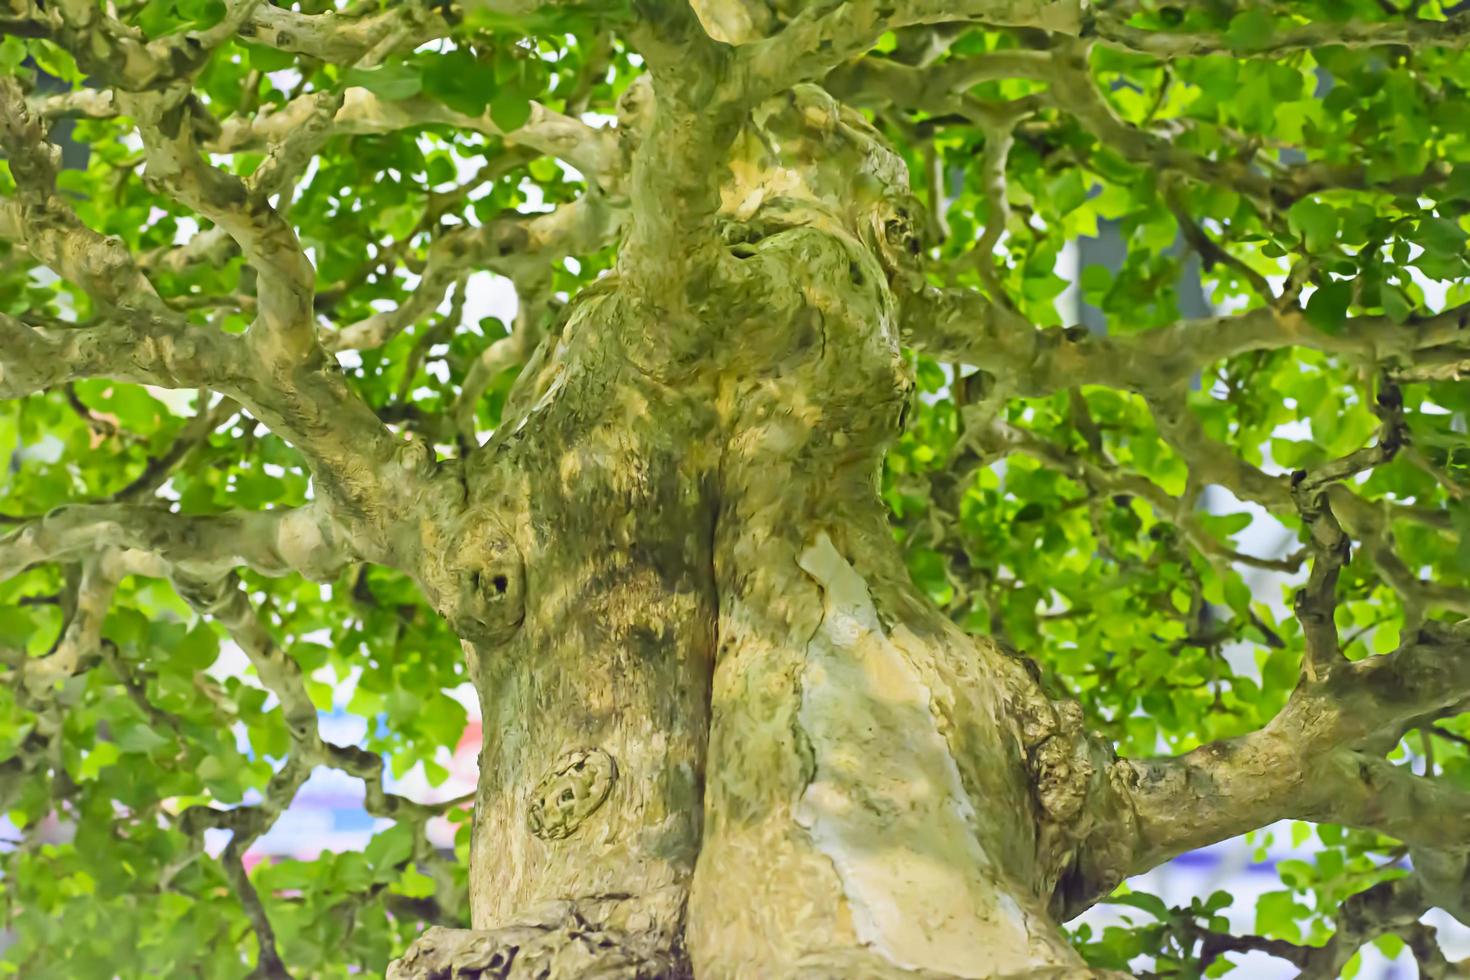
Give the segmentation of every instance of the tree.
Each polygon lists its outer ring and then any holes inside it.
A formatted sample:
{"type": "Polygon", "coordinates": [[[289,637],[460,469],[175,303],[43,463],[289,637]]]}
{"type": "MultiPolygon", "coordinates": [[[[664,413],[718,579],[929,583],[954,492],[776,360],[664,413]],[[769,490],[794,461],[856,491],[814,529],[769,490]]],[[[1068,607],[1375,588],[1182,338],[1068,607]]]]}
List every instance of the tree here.
{"type": "Polygon", "coordinates": [[[1465,212],[1470,209],[1470,13],[1435,1],[950,0],[537,2],[168,0],[10,0],[0,11],[0,440],[13,444],[0,543],[1,799],[23,838],[0,857],[13,944],[4,961],[22,976],[345,976],[358,969],[397,976],[1104,977],[1150,955],[1154,976],[1219,976],[1235,953],[1260,948],[1322,978],[1351,970],[1362,943],[1407,944],[1425,977],[1460,977],[1419,917],[1435,906],[1470,924],[1470,586],[1465,212]],[[1285,867],[1250,936],[1225,931],[1222,895],[1174,910],[1146,894],[1120,896],[1158,921],[1097,936],[1060,925],[1171,856],[1285,819],[1318,823],[1319,860],[1285,867]],[[245,869],[243,856],[323,765],[363,780],[369,812],[391,822],[366,851],[245,869]],[[474,806],[416,804],[382,782],[457,739],[464,714],[443,692],[467,677],[478,691],[486,733],[474,806]],[[1119,268],[1085,267],[1074,285],[1108,321],[1105,334],[1062,324],[1059,255],[1112,221],[1127,247],[1119,268]],[[350,676],[354,711],[381,721],[358,747],[324,740],[316,717],[350,676]],[[515,324],[465,316],[486,271],[515,283],[515,324]],[[1219,315],[1181,319],[1176,282],[1195,261],[1219,315]],[[1279,555],[1250,554],[1235,538],[1254,520],[1280,522],[1293,543],[1279,555]],[[48,132],[66,119],[91,153],[85,169],[62,169],[48,132]],[[464,824],[455,855],[436,855],[421,832],[441,812],[464,824]],[[207,673],[226,637],[250,659],[250,679],[207,673]],[[1289,610],[1246,585],[1261,572],[1295,597],[1289,610]],[[60,844],[32,833],[52,815],[75,827],[60,844]]]}

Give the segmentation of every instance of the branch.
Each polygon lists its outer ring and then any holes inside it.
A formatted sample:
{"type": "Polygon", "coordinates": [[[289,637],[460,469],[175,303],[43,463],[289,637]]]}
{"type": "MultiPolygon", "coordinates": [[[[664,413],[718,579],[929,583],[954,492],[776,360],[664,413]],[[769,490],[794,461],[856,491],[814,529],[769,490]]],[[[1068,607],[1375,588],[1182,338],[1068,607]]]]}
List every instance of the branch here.
{"type": "Polygon", "coordinates": [[[374,816],[421,823],[467,802],[468,797],[426,805],[385,791],[383,784],[384,764],[381,756],[354,746],[337,745],[322,739],[318,724],[318,710],[310,698],[300,665],[275,641],[238,578],[232,573],[209,582],[177,577],[175,581],[181,593],[199,613],[220,622],[248,657],[262,684],[278,699],[291,738],[293,759],[307,770],[323,764],[343,771],[365,782],[365,809],[374,816]]]}
{"type": "Polygon", "coordinates": [[[974,438],[987,452],[1005,455],[1021,452],[1033,457],[1089,489],[1096,498],[1124,494],[1145,500],[1161,518],[1174,524],[1200,553],[1217,563],[1240,564],[1286,572],[1295,572],[1301,565],[1300,554],[1280,559],[1262,558],[1234,551],[1219,540],[1200,521],[1193,495],[1172,496],[1159,486],[1141,476],[1100,465],[1036,437],[1026,430],[997,419],[990,419],[986,428],[978,431],[967,426],[965,438],[974,438]]]}
{"type": "Polygon", "coordinates": [[[313,308],[315,273],[291,227],[267,202],[276,184],[322,136],[322,128],[309,126],[279,145],[256,182],[247,183],[202,161],[188,120],[195,107],[192,95],[176,90],[163,95],[118,93],[119,105],[138,120],[148,162],[148,179],[227,230],[257,271],[257,319],[242,341],[211,331],[190,331],[149,292],[139,302],[155,316],[142,330],[110,325],[85,332],[48,333],[0,319],[0,333],[25,352],[25,359],[12,358],[10,345],[0,349],[0,395],[22,394],[84,374],[103,374],[175,387],[209,386],[232,396],[305,455],[320,488],[354,513],[381,519],[392,510],[395,494],[416,492],[412,482],[393,470],[400,443],[344,381],[338,367],[317,342],[313,308]],[[50,349],[68,354],[65,360],[48,364],[36,361],[50,349]]]}
{"type": "Polygon", "coordinates": [[[330,350],[361,350],[379,346],[438,307],[451,285],[467,272],[487,269],[514,279],[547,274],[553,265],[569,255],[594,252],[614,241],[623,217],[600,193],[591,192],[546,214],[524,215],[513,211],[477,228],[459,227],[447,232],[430,246],[422,278],[412,294],[394,310],[377,314],[345,327],[326,341],[330,350]]]}
{"type": "Polygon", "coordinates": [[[1326,492],[1302,489],[1299,480],[1295,494],[1314,558],[1307,583],[1294,595],[1294,613],[1303,630],[1305,650],[1302,668],[1308,681],[1314,682],[1347,662],[1341,651],[1334,618],[1337,606],[1336,588],[1340,572],[1350,556],[1351,543],[1332,513],[1326,492]]]}
{"type": "Polygon", "coordinates": [[[943,361],[976,365],[994,373],[1012,373],[1021,395],[1040,397],[1077,385],[1094,384],[1133,392],[1184,385],[1210,364],[1249,352],[1299,347],[1376,361],[1413,360],[1421,351],[1470,342],[1470,303],[1398,323],[1383,315],[1347,317],[1340,331],[1330,334],[1313,328],[1300,310],[1260,307],[1241,313],[1180,320],[1169,326],[1124,337],[1098,336],[1077,328],[1040,328],[1000,315],[993,304],[975,290],[928,288],[903,298],[901,321],[905,341],[943,361]]]}
{"type": "Polygon", "coordinates": [[[383,757],[356,747],[331,744],[321,738],[317,709],[309,695],[299,663],[277,644],[234,572],[204,578],[191,571],[174,575],[174,585],[196,611],[221,623],[249,659],[262,684],[278,699],[292,746],[286,761],[271,779],[260,805],[224,810],[194,806],[179,816],[179,827],[200,841],[206,826],[232,830],[232,837],[221,860],[256,932],[260,949],[260,963],[253,976],[280,976],[281,967],[268,917],[239,860],[249,846],[270,828],[293,799],[315,766],[330,765],[361,779],[365,787],[365,809],[374,816],[407,821],[422,826],[429,818],[470,802],[467,797],[436,804],[421,804],[383,789],[383,757]]]}
{"type": "Polygon", "coordinates": [[[476,434],[474,422],[476,409],[485,392],[499,375],[510,368],[525,363],[541,340],[544,316],[549,297],[549,276],[535,276],[516,280],[517,312],[511,333],[489,345],[476,359],[467,372],[458,397],[450,411],[460,443],[465,447],[475,446],[476,434]]]}
{"type": "Polygon", "coordinates": [[[1303,967],[1302,978],[1338,978],[1344,965],[1363,944],[1387,933],[1403,933],[1416,929],[1419,918],[1429,907],[1418,878],[1411,876],[1382,882],[1349,897],[1336,915],[1334,934],[1324,946],[1310,951],[1299,965],[1303,967]]]}
{"type": "Polygon", "coordinates": [[[732,36],[762,18],[754,7],[734,0],[711,0],[696,6],[702,24],[690,28],[687,7],[649,3],[635,38],[650,67],[655,98],[652,121],[633,157],[631,193],[635,206],[619,266],[631,286],[653,300],[655,307],[678,316],[740,278],[714,236],[715,213],[719,210],[724,155],[753,105],[807,80],[819,79],[838,64],[872,46],[886,31],[910,25],[972,19],[1076,33],[1083,28],[1081,0],[1007,0],[958,4],[933,0],[909,0],[896,5],[882,0],[810,5],[772,37],[732,36]],[[710,43],[706,28],[725,41],[740,44],[735,49],[710,43]]]}
{"type": "Polygon", "coordinates": [[[207,386],[234,396],[306,455],[321,485],[365,511],[379,493],[377,464],[394,459],[396,440],[350,390],[317,343],[312,308],[315,274],[291,229],[266,201],[276,182],[320,142],[321,129],[303,125],[291,139],[279,143],[253,186],[203,163],[193,145],[191,97],[119,94],[118,102],[139,120],[149,159],[149,179],[166,182],[172,194],[220,225],[236,240],[257,271],[259,317],[244,341],[214,331],[196,329],[165,308],[123,247],[86,230],[54,192],[55,150],[44,143],[12,80],[0,80],[0,137],[25,194],[8,220],[0,213],[0,230],[14,230],[35,255],[89,290],[104,308],[117,311],[97,325],[69,330],[33,327],[0,314],[0,397],[18,397],[81,377],[100,375],[173,388],[207,386]]]}
{"type": "Polygon", "coordinates": [[[249,659],[262,684],[278,699],[292,744],[290,765],[308,773],[318,765],[330,765],[362,780],[365,786],[365,809],[374,816],[422,823],[468,801],[466,797],[435,804],[421,804],[383,789],[384,764],[381,756],[356,747],[328,743],[320,735],[317,707],[310,698],[300,666],[275,641],[238,578],[232,572],[210,581],[181,576],[174,578],[180,593],[200,614],[220,622],[249,659]]]}
{"type": "Polygon", "coordinates": [[[319,502],[294,510],[239,511],[207,516],[172,513],[156,507],[125,504],[67,505],[0,537],[0,581],[9,578],[39,563],[81,559],[107,548],[132,549],[159,557],[174,569],[196,577],[216,578],[241,565],[273,577],[295,572],[315,581],[329,581],[341,567],[357,558],[319,502]]]}
{"type": "Polygon", "coordinates": [[[1171,135],[1163,135],[1124,122],[1100,89],[1089,64],[1093,41],[1065,40],[1055,46],[1050,65],[1024,76],[1049,83],[1049,98],[1061,109],[1071,115],[1102,144],[1145,168],[1173,170],[1202,183],[1232,188],[1251,200],[1262,217],[1270,217],[1306,195],[1326,189],[1378,187],[1398,193],[1413,193],[1447,178],[1449,169],[1437,164],[1426,168],[1422,174],[1378,183],[1364,167],[1315,161],[1294,165],[1269,175],[1253,164],[1250,154],[1241,154],[1217,160],[1178,147],[1171,135]]]}
{"type": "MultiPolygon", "coordinates": [[[[488,113],[472,116],[457,112],[428,97],[386,102],[363,88],[348,88],[331,122],[330,135],[357,134],[377,134],[430,125],[446,125],[504,138],[509,144],[520,144],[565,161],[591,180],[615,183],[620,154],[615,130],[596,128],[533,102],[530,116],[524,125],[508,134],[494,124],[488,113]]],[[[312,95],[302,95],[277,110],[248,119],[226,121],[219,137],[208,145],[211,152],[234,153],[277,142],[296,129],[312,110],[312,95]]]]}
{"type": "Polygon", "coordinates": [[[984,82],[1012,79],[1046,79],[1052,64],[1052,54],[1046,51],[1009,49],[963,58],[954,58],[925,68],[871,55],[841,64],[826,76],[824,85],[833,96],[852,106],[867,107],[890,104],[935,114],[950,111],[958,95],[984,82]]]}
{"type": "Polygon", "coordinates": [[[221,863],[227,877],[256,936],[257,946],[257,966],[247,976],[247,980],[291,980],[291,976],[278,952],[274,930],[258,893],[250,879],[243,860],[248,844],[241,841],[239,834],[234,834],[221,855],[221,863]]]}
{"type": "Polygon", "coordinates": [[[137,121],[147,160],[147,179],[157,188],[225,229],[257,272],[258,316],[247,337],[266,363],[284,366],[302,363],[317,349],[313,312],[315,273],[293,230],[270,205],[266,195],[251,191],[239,178],[206,164],[200,157],[191,125],[186,125],[195,97],[176,91],[164,97],[119,95],[120,107],[137,121]]]}
{"type": "Polygon", "coordinates": [[[1313,682],[1344,664],[1334,619],[1337,604],[1335,592],[1340,570],[1350,557],[1351,542],[1331,510],[1329,488],[1358,474],[1391,461],[1405,440],[1406,432],[1402,415],[1403,401],[1399,388],[1386,381],[1374,402],[1383,424],[1375,444],[1307,470],[1298,470],[1292,478],[1292,495],[1309,537],[1308,545],[1315,557],[1307,584],[1295,596],[1295,612],[1304,632],[1305,654],[1303,665],[1306,681],[1313,682]]]}
{"type": "Polygon", "coordinates": [[[337,365],[323,353],[312,363],[278,373],[260,370],[241,338],[206,328],[196,328],[175,317],[155,318],[131,312],[101,325],[65,329],[33,327],[0,313],[0,398],[18,398],[78,379],[99,376],[170,388],[208,387],[229,395],[304,454],[320,489],[332,503],[345,506],[342,516],[386,520],[393,511],[396,495],[417,493],[419,470],[417,450],[401,443],[348,387],[337,365]],[[410,463],[406,472],[399,467],[399,460],[410,463]]]}
{"type": "Polygon", "coordinates": [[[1404,512],[1382,501],[1367,501],[1343,486],[1335,486],[1329,492],[1332,507],[1348,534],[1360,542],[1360,552],[1373,562],[1385,581],[1399,595],[1404,607],[1405,627],[1412,629],[1422,621],[1428,609],[1433,607],[1452,610],[1463,616],[1470,616],[1470,590],[1421,580],[1417,572],[1405,565],[1395,550],[1393,534],[1389,526],[1390,518],[1404,512]]]}
{"type": "Polygon", "coordinates": [[[370,53],[386,54],[394,50],[412,48],[450,33],[449,25],[425,3],[409,0],[393,4],[377,14],[355,15],[330,10],[319,14],[300,13],[267,3],[255,9],[239,31],[241,38],[288,52],[307,56],[335,64],[353,64],[370,53]]]}
{"type": "Polygon", "coordinates": [[[0,200],[0,236],[16,240],[61,277],[78,284],[106,308],[126,308],[161,313],[165,310],[153,287],[138,270],[124,246],[87,228],[56,191],[55,181],[59,168],[60,151],[46,140],[44,127],[32,116],[14,79],[0,76],[0,142],[20,194],[15,201],[0,200]]]}
{"type": "Polygon", "coordinates": [[[998,26],[1035,28],[1073,37],[1083,32],[1085,3],[1079,0],[902,0],[855,0],[841,4],[811,4],[774,36],[749,43],[740,52],[752,77],[764,84],[759,94],[771,94],[806,80],[820,81],[830,70],[873,46],[885,32],[911,26],[970,20],[998,26]]]}
{"type": "Polygon", "coordinates": [[[1261,952],[1290,962],[1302,970],[1298,977],[1331,980],[1338,977],[1346,963],[1363,944],[1385,934],[1394,933],[1405,937],[1421,962],[1421,975],[1428,977],[1450,975],[1425,972],[1426,963],[1443,963],[1443,957],[1434,941],[1434,930],[1416,921],[1429,906],[1416,877],[1411,876],[1378,883],[1347,898],[1334,917],[1334,933],[1322,946],[1303,945],[1256,936],[1237,936],[1210,930],[1185,917],[1187,910],[1175,910],[1184,914],[1171,922],[1171,927],[1184,932],[1192,945],[1196,940],[1200,946],[1198,967],[1204,969],[1227,952],[1261,952]]]}
{"type": "Polygon", "coordinates": [[[689,287],[695,283],[708,283],[714,288],[735,278],[731,259],[720,247],[715,228],[726,154],[746,115],[744,88],[731,80],[733,71],[729,52],[700,36],[677,49],[645,35],[642,46],[650,60],[652,83],[629,89],[634,106],[652,97],[651,120],[632,156],[629,192],[633,205],[626,238],[619,253],[618,268],[632,289],[671,314],[687,317],[708,297],[689,287]]]}
{"type": "Polygon", "coordinates": [[[1120,763],[1131,785],[1127,792],[1137,819],[1138,844],[1127,873],[1138,874],[1177,854],[1286,818],[1338,823],[1379,831],[1421,848],[1450,850],[1470,848],[1470,794],[1444,783],[1416,776],[1377,757],[1397,744],[1407,730],[1461,710],[1470,699],[1470,624],[1456,627],[1428,627],[1392,653],[1355,662],[1339,661],[1317,681],[1305,676],[1285,708],[1265,728],[1245,736],[1210,744],[1175,758],[1120,763]]]}
{"type": "Polygon", "coordinates": [[[1437,46],[1459,49],[1470,43],[1470,13],[1457,13],[1442,21],[1409,19],[1379,22],[1352,22],[1337,24],[1325,21],[1295,26],[1275,33],[1261,45],[1245,51],[1233,45],[1221,33],[1175,33],[1134,27],[1103,11],[1095,21],[1095,36],[1109,45],[1169,60],[1177,58],[1227,54],[1237,56],[1272,56],[1327,46],[1364,47],[1403,45],[1418,48],[1437,46]]]}
{"type": "Polygon", "coordinates": [[[235,374],[247,353],[236,337],[205,328],[193,328],[177,316],[156,316],[139,312],[123,312],[97,324],[65,329],[32,326],[0,312],[0,399],[19,398],[83,378],[100,376],[169,388],[209,387],[221,390],[236,389],[242,380],[235,374]]]}
{"type": "Polygon", "coordinates": [[[1166,389],[1150,387],[1143,390],[1161,439],[1186,462],[1191,476],[1198,484],[1221,484],[1238,497],[1255,502],[1278,512],[1292,509],[1287,478],[1273,476],[1239,457],[1231,448],[1208,435],[1198,415],[1187,404],[1187,391],[1181,384],[1166,389]]]}
{"type": "Polygon", "coordinates": [[[23,34],[51,39],[69,51],[87,74],[120,91],[139,92],[189,79],[205,65],[215,48],[231,38],[257,11],[264,0],[231,0],[218,23],[202,31],[187,31],[148,41],[140,31],[111,17],[100,5],[84,3],[58,3],[36,4],[34,15],[22,22],[23,34]]]}
{"type": "MultiPolygon", "coordinates": [[[[1099,143],[1147,170],[1163,169],[1206,184],[1232,188],[1252,201],[1261,216],[1270,217],[1308,194],[1327,189],[1376,189],[1412,195],[1447,178],[1451,168],[1438,162],[1413,177],[1378,181],[1364,166],[1313,161],[1276,168],[1272,173],[1263,172],[1248,153],[1213,159],[1181,148],[1177,139],[1182,120],[1170,120],[1170,131],[1157,132],[1130,124],[1120,117],[1099,87],[1089,65],[1093,41],[1062,38],[1049,50],[1002,50],[920,67],[870,55],[838,67],[827,80],[834,94],[855,104],[872,105],[889,103],[935,115],[955,114],[965,91],[981,82],[1013,78],[1047,83],[1047,92],[1030,97],[1056,106],[1092,134],[1099,143]]],[[[1208,259],[1221,259],[1245,276],[1260,295],[1269,299],[1272,291],[1262,278],[1208,239],[1185,217],[1180,224],[1208,259]]],[[[1174,192],[1165,188],[1166,203],[1174,192]]]]}
{"type": "Polygon", "coordinates": [[[86,658],[98,656],[102,642],[101,631],[116,588],[124,570],[115,551],[107,551],[83,563],[80,578],[75,590],[75,607],[56,647],[45,657],[27,660],[21,665],[22,683],[33,696],[40,696],[79,671],[86,658]]]}

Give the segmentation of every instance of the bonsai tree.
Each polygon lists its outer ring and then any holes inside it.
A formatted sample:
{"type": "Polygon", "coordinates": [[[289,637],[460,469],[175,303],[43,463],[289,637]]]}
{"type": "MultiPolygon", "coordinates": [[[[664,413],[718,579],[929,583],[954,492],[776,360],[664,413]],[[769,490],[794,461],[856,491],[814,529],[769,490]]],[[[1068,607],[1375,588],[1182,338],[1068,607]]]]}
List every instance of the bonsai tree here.
{"type": "Polygon", "coordinates": [[[1219,976],[1240,951],[1267,951],[1320,978],[1352,971],[1363,943],[1411,950],[1424,977],[1460,976],[1419,917],[1434,906],[1470,924],[1470,553],[1466,549],[1470,337],[1464,215],[1470,204],[1470,13],[1436,0],[1113,0],[632,0],[351,0],[6,0],[0,17],[0,443],[8,447],[0,551],[0,797],[18,836],[0,856],[15,975],[50,976],[915,977],[1219,976]],[[1131,892],[1149,922],[1100,932],[1062,924],[1174,855],[1285,821],[1321,845],[1256,906],[1256,936],[1229,932],[1224,894],[1177,907],[1131,892]],[[247,866],[245,856],[321,766],[358,778],[381,829],[364,851],[247,866]],[[433,782],[466,717],[447,691],[470,682],[485,732],[474,801],[416,802],[384,781],[421,763],[433,782]],[[359,745],[324,738],[317,719],[344,690],[370,727],[359,745]],[[1114,239],[1119,261],[1076,265],[1073,242],[1114,239]],[[453,853],[432,848],[423,829],[442,815],[462,828],[453,853]],[[514,322],[486,316],[488,288],[509,281],[514,322]],[[1241,537],[1266,526],[1283,535],[1275,552],[1241,537]],[[221,669],[225,641],[252,669],[221,669]],[[1189,316],[1192,281],[1214,312],[1189,316]]]}

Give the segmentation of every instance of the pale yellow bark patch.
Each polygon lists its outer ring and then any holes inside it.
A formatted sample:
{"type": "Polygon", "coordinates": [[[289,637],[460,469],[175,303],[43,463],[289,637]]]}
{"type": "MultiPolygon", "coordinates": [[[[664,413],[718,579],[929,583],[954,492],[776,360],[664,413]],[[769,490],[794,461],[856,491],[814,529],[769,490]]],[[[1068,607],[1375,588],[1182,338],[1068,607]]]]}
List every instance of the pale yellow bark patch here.
{"type": "Polygon", "coordinates": [[[973,834],[973,812],[948,744],[936,727],[928,691],[915,668],[884,633],[866,584],[823,532],[800,557],[799,566],[823,587],[824,616],[808,646],[798,718],[814,755],[817,772],[796,806],[796,819],[835,866],[860,940],[897,965],[970,977],[994,976],[1027,966],[1029,945],[1025,917],[1015,902],[996,887],[993,863],[973,834]]]}

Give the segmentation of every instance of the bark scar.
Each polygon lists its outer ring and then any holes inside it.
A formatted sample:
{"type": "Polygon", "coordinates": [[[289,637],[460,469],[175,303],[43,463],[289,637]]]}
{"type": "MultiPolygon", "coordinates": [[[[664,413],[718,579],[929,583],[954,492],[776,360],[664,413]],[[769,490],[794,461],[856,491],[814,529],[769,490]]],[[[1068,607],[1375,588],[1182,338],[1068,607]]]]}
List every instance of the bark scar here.
{"type": "Polygon", "coordinates": [[[617,766],[611,755],[601,749],[594,748],[569,752],[560,758],[534,788],[527,816],[528,827],[535,836],[544,840],[557,840],[569,837],[605,802],[617,777],[617,766]]]}
{"type": "Polygon", "coordinates": [[[816,771],[793,808],[796,822],[807,830],[815,849],[831,860],[860,941],[897,966],[969,977],[997,975],[1024,964],[1030,942],[1024,913],[999,880],[995,865],[973,833],[974,811],[950,747],[935,722],[930,688],[910,658],[885,634],[865,580],[823,533],[798,557],[798,566],[822,587],[823,617],[807,648],[798,720],[811,747],[816,771]]]}

